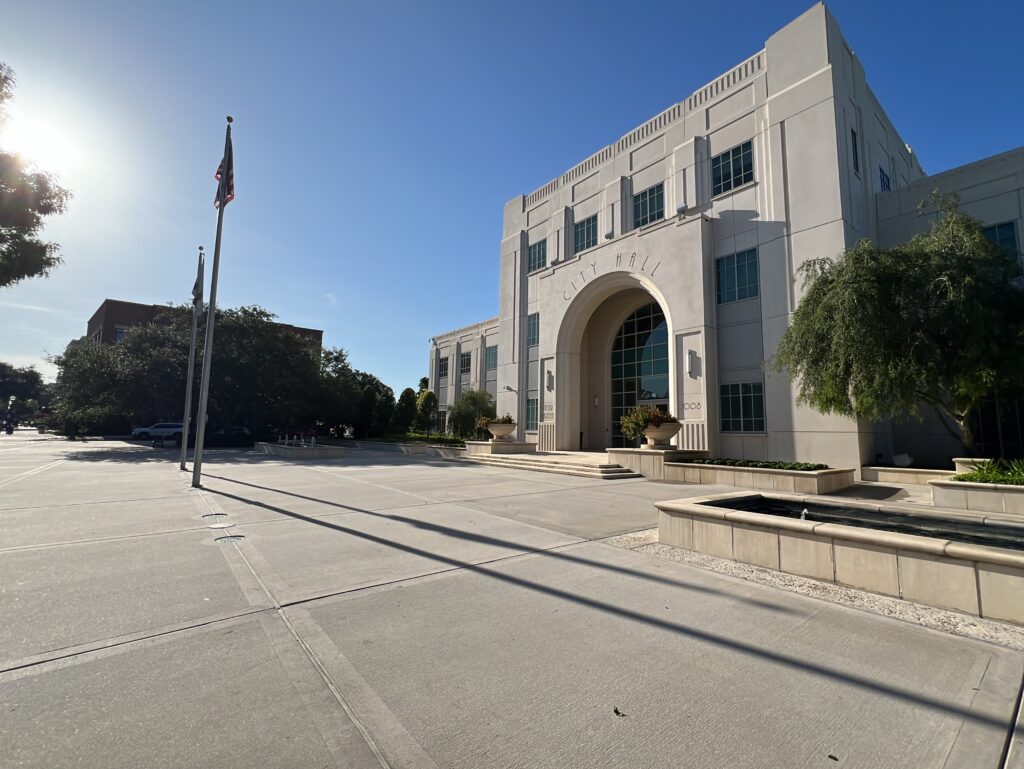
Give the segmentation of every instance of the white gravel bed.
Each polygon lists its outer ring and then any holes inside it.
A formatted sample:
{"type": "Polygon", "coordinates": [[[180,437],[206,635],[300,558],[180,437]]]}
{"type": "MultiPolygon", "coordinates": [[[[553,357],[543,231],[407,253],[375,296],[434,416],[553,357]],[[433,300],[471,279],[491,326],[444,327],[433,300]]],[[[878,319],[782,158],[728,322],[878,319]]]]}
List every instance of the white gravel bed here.
{"type": "Polygon", "coordinates": [[[654,528],[601,540],[607,544],[653,555],[749,581],[909,622],[943,632],[991,643],[1024,652],[1024,628],[955,612],[922,605],[894,598],[707,555],[658,543],[658,529],[654,528]]]}

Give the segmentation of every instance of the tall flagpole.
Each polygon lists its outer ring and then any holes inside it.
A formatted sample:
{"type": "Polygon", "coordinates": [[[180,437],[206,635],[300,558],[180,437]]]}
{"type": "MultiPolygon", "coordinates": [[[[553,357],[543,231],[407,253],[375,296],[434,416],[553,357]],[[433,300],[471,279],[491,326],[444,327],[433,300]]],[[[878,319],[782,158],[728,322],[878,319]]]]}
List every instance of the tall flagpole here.
{"type": "Polygon", "coordinates": [[[232,118],[228,115],[227,122],[222,176],[218,189],[218,214],[214,255],[211,282],[209,306],[207,313],[207,320],[199,403],[196,431],[196,440],[193,463],[192,486],[196,488],[201,487],[201,473],[207,413],[208,395],[214,336],[217,290],[224,210],[228,201],[227,189],[233,170],[231,164],[231,126],[232,118]]]}
{"type": "Polygon", "coordinates": [[[180,456],[180,469],[185,472],[191,415],[192,395],[194,375],[194,368],[199,314],[202,303],[202,287],[204,268],[204,258],[203,247],[199,246],[197,280],[193,291],[191,336],[184,410],[181,451],[180,456]]]}

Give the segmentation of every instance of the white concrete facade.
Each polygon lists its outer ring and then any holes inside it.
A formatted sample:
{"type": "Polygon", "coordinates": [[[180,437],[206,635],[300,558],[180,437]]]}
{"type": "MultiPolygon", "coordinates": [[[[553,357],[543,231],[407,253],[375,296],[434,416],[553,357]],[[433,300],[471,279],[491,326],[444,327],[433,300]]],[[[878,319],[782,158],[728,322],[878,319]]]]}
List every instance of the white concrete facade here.
{"type": "Polygon", "coordinates": [[[451,377],[465,348],[497,344],[496,410],[517,416],[519,440],[538,441],[541,449],[605,449],[620,440],[613,412],[630,386],[630,398],[665,406],[684,422],[676,442],[682,448],[727,457],[824,462],[834,467],[861,467],[891,448],[892,429],[821,414],[796,405],[793,383],[767,365],[801,296],[795,275],[804,260],[837,254],[862,237],[879,238],[876,196],[888,187],[895,195],[926,177],[917,160],[880,107],[828,8],[819,3],[768,39],[762,51],[533,192],[506,203],[500,254],[499,318],[433,339],[429,385],[450,403],[458,394],[451,377]],[[635,222],[641,193],[664,210],[653,222],[635,222]],[[661,336],[643,336],[646,308],[654,303],[661,336]],[[722,154],[739,160],[739,174],[716,174],[722,154]],[[545,242],[546,264],[531,264],[531,245],[545,242]],[[446,356],[450,375],[440,381],[438,364],[446,356]],[[753,178],[741,163],[748,143],[753,178]],[[577,224],[584,228],[583,250],[577,251],[577,224]],[[539,319],[536,339],[530,339],[531,315],[539,319]],[[743,411],[723,421],[722,406],[743,411]],[[739,287],[731,296],[718,283],[739,287]],[[751,257],[758,277],[750,284],[751,257]]]}

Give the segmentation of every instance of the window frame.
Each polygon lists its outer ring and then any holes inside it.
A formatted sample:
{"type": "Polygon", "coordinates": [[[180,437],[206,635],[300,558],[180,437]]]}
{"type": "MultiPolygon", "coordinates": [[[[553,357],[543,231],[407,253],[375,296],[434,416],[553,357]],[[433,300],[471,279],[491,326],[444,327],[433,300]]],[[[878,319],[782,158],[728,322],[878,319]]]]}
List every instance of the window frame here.
{"type": "Polygon", "coordinates": [[[528,245],[527,264],[527,273],[530,274],[545,268],[547,266],[546,255],[546,249],[547,237],[528,245]]]}
{"type": "Polygon", "coordinates": [[[983,235],[992,243],[1008,251],[1018,258],[1021,256],[1021,246],[1017,236],[1016,220],[1012,219],[1006,221],[983,227],[982,226],[983,235]],[[1013,243],[1012,249],[1005,245],[1005,238],[1001,237],[998,231],[1004,227],[1009,228],[1010,237],[1013,243]]]}
{"type": "Polygon", "coordinates": [[[637,229],[665,219],[664,192],[664,180],[648,187],[640,192],[633,195],[633,228],[637,229]],[[656,197],[656,210],[650,201],[656,197]],[[638,213],[638,206],[640,211],[644,211],[646,206],[646,213],[638,213]]]}
{"type": "Polygon", "coordinates": [[[485,346],[484,356],[485,360],[485,372],[495,370],[497,369],[497,356],[498,346],[496,345],[485,346]]]}
{"type": "Polygon", "coordinates": [[[764,385],[763,381],[758,381],[721,384],[719,390],[719,404],[720,408],[719,423],[720,433],[767,433],[767,424],[765,408],[764,385]],[[760,408],[760,416],[757,415],[755,396],[759,398],[760,408]],[[746,413],[749,407],[750,413],[746,413]]]}
{"type": "Polygon", "coordinates": [[[448,378],[449,371],[448,360],[448,356],[438,358],[438,380],[448,378]]]}
{"type": "Polygon", "coordinates": [[[529,396],[526,400],[525,427],[525,431],[535,431],[538,429],[539,417],[539,398],[531,398],[529,396]]]}
{"type": "Polygon", "coordinates": [[[882,166],[878,166],[879,174],[880,192],[888,193],[892,191],[891,184],[891,179],[889,175],[882,166]]]}
{"type": "Polygon", "coordinates": [[[855,128],[851,128],[852,159],[853,171],[860,178],[859,150],[858,143],[858,136],[855,128]]]}
{"type": "Polygon", "coordinates": [[[529,348],[539,346],[539,313],[530,313],[527,317],[526,346],[529,348]]]}
{"type": "Polygon", "coordinates": [[[472,366],[472,351],[460,352],[459,371],[460,376],[466,376],[471,374],[472,366]]]}
{"type": "Polygon", "coordinates": [[[593,214],[580,222],[574,222],[574,254],[580,253],[596,246],[598,242],[597,231],[597,214],[593,214]]]}
{"type": "Polygon", "coordinates": [[[735,146],[711,158],[712,198],[731,192],[744,186],[756,182],[756,172],[752,142],[752,138],[735,146]],[[727,161],[728,181],[722,172],[727,161]],[[745,168],[744,161],[745,156],[749,156],[749,168],[745,168]],[[716,170],[719,174],[719,182],[715,181],[716,170]],[[738,166],[740,170],[738,175],[734,170],[738,166]]]}
{"type": "Polygon", "coordinates": [[[759,297],[760,277],[758,248],[754,247],[715,259],[716,306],[754,299],[759,297]],[[741,270],[739,260],[742,256],[744,260],[742,272],[747,280],[741,288],[740,281],[741,270]],[[723,285],[723,272],[729,278],[731,270],[731,285],[723,285]],[[753,273],[753,280],[749,279],[753,273]]]}

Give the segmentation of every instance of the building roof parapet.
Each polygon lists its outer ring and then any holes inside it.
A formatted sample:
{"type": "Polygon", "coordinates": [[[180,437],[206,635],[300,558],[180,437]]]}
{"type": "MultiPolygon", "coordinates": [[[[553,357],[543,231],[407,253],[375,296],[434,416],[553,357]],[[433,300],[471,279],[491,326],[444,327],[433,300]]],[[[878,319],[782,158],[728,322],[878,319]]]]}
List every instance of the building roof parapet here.
{"type": "Polygon", "coordinates": [[[439,340],[451,337],[459,336],[489,327],[498,325],[499,321],[498,316],[490,319],[462,327],[446,332],[438,334],[432,337],[431,340],[434,344],[439,340]]]}
{"type": "Polygon", "coordinates": [[[695,91],[687,98],[671,106],[613,143],[606,146],[566,172],[525,197],[525,206],[529,208],[542,201],[563,185],[571,182],[644,139],[661,130],[690,112],[702,107],[728,92],[740,83],[762,71],[765,64],[765,49],[757,53],[719,77],[695,91]]]}

